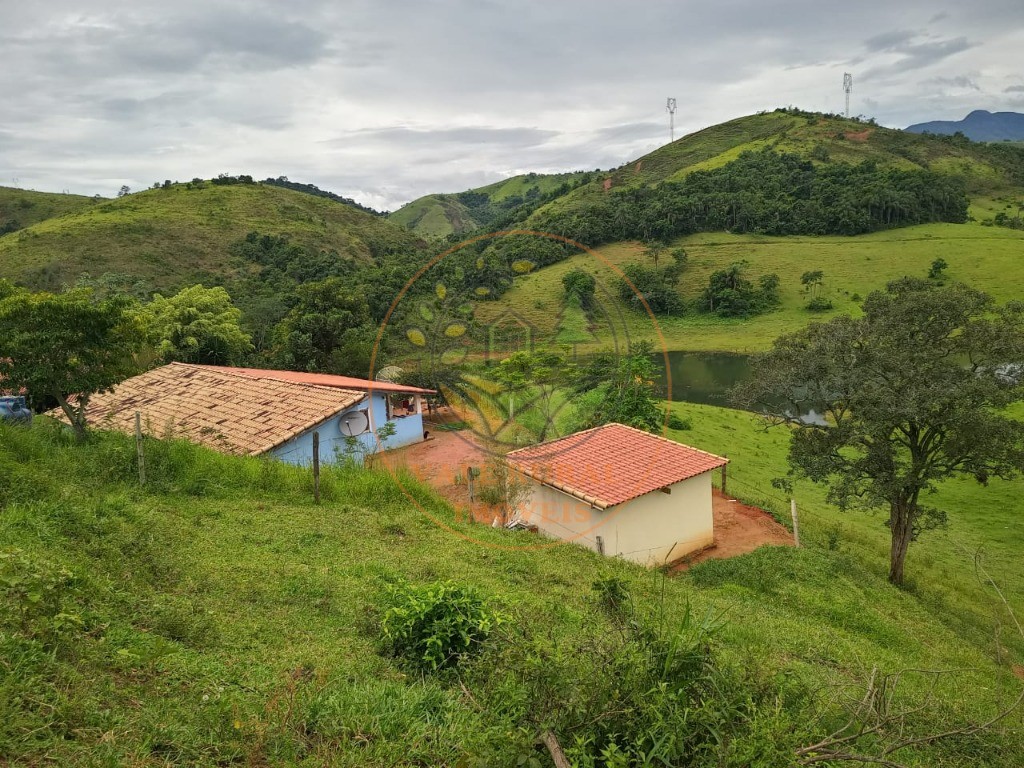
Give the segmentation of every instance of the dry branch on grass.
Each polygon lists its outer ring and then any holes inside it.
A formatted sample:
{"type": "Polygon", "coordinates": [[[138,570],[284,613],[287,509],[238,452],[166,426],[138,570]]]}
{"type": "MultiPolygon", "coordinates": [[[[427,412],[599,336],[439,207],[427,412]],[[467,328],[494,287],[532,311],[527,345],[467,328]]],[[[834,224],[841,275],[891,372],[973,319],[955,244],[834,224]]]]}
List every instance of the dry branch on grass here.
{"type": "MultiPolygon", "coordinates": [[[[877,667],[872,670],[864,693],[852,708],[846,724],[818,742],[798,749],[796,755],[799,764],[807,766],[825,763],[853,763],[878,765],[887,768],[906,768],[894,759],[896,753],[909,748],[929,745],[951,737],[968,736],[988,731],[1021,707],[1024,702],[1024,685],[1011,703],[983,722],[971,723],[941,732],[916,736],[906,736],[909,719],[932,705],[936,688],[941,680],[962,670],[907,669],[890,675],[880,675],[877,667]],[[931,677],[927,692],[917,706],[902,708],[895,703],[901,679],[913,673],[931,677]],[[871,752],[861,751],[870,740],[879,745],[871,752]]],[[[1010,616],[1019,634],[1024,638],[1024,629],[996,582],[983,567],[980,554],[975,554],[975,569],[980,581],[993,589],[999,600],[1010,616]]]]}

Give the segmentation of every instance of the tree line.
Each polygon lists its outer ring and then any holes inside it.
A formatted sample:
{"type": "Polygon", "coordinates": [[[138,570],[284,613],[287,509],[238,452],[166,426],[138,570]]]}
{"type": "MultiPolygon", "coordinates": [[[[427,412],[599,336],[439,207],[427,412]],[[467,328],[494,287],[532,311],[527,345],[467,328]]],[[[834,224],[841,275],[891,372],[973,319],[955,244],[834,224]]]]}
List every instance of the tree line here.
{"type": "Polygon", "coordinates": [[[719,168],[691,173],[684,180],[617,190],[580,201],[577,206],[541,213],[535,223],[537,227],[593,246],[621,240],[666,240],[706,230],[773,235],[855,235],[885,229],[939,221],[965,222],[968,203],[962,180],[930,171],[880,168],[874,163],[817,165],[801,156],[769,150],[742,153],[739,158],[719,168]]]}

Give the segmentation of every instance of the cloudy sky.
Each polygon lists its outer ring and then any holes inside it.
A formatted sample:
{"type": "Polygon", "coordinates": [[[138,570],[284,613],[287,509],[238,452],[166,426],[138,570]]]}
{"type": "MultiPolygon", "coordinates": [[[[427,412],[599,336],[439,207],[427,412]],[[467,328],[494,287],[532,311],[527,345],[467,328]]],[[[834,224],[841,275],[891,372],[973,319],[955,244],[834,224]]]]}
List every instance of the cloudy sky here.
{"type": "Polygon", "coordinates": [[[389,210],[427,192],[463,190],[521,172],[610,168],[668,141],[666,96],[678,98],[677,135],[746,114],[783,105],[841,112],[843,71],[856,78],[852,109],[895,128],[930,119],[958,119],[974,108],[1024,111],[1024,3],[1020,0],[865,0],[841,3],[818,0],[525,0],[501,2],[486,0],[130,0],[0,0],[0,185],[111,196],[122,184],[141,189],[156,180],[210,177],[220,172],[287,175],[389,210]]]}

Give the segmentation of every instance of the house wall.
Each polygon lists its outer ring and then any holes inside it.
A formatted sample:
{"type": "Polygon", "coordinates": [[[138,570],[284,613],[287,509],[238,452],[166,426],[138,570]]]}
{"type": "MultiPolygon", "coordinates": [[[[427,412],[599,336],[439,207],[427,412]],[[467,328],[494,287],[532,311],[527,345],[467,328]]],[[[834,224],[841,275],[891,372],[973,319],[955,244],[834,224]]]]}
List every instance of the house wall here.
{"type": "Polygon", "coordinates": [[[581,500],[531,480],[532,492],[520,515],[523,521],[535,525],[546,534],[599,551],[597,537],[602,538],[604,554],[618,556],[646,565],[658,565],[676,559],[714,543],[711,472],[673,484],[669,494],[656,491],[607,510],[596,509],[581,500]]]}
{"type": "MultiPolygon", "coordinates": [[[[346,441],[340,429],[341,418],[347,413],[368,408],[368,399],[360,402],[298,435],[268,453],[275,458],[292,464],[307,465],[312,464],[313,448],[313,432],[320,432],[320,459],[322,463],[335,463],[339,455],[344,456],[346,441]]],[[[423,422],[421,413],[407,416],[394,416],[389,420],[395,424],[396,432],[383,446],[384,451],[423,441],[423,422]]],[[[367,453],[372,453],[376,448],[377,441],[374,431],[387,423],[387,409],[385,393],[373,392],[369,397],[372,404],[370,416],[370,431],[357,437],[367,453]]]]}

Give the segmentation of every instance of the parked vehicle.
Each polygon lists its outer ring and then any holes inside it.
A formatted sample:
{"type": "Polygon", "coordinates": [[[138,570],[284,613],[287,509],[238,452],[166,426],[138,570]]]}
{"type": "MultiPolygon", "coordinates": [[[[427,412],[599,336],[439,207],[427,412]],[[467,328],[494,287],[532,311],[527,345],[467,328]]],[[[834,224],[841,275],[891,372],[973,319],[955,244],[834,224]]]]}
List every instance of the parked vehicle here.
{"type": "Polygon", "coordinates": [[[26,423],[30,423],[32,418],[32,412],[27,406],[25,396],[0,396],[0,419],[10,421],[26,423]]]}

